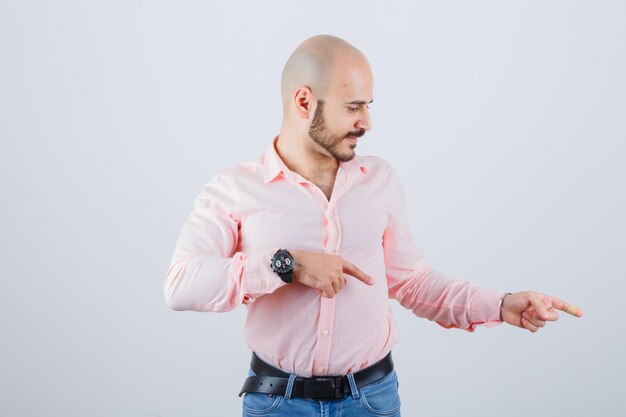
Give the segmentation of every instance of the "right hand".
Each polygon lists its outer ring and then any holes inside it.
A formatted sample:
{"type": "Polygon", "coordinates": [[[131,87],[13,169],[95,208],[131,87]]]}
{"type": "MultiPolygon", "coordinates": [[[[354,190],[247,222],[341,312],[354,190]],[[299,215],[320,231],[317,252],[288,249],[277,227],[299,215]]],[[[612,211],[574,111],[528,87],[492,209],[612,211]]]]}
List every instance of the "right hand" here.
{"type": "Polygon", "coordinates": [[[293,274],[293,280],[321,291],[324,297],[331,298],[335,296],[346,284],[344,273],[348,274],[369,285],[374,284],[374,279],[351,263],[337,255],[315,252],[296,250],[288,250],[294,258],[295,264],[295,268],[293,274]]]}
{"type": "Polygon", "coordinates": [[[557,298],[532,291],[525,291],[511,294],[504,298],[501,307],[501,315],[504,322],[521,328],[525,328],[534,333],[540,328],[545,326],[547,321],[556,321],[559,317],[557,310],[563,311],[577,317],[582,317],[584,313],[580,309],[557,298]]]}

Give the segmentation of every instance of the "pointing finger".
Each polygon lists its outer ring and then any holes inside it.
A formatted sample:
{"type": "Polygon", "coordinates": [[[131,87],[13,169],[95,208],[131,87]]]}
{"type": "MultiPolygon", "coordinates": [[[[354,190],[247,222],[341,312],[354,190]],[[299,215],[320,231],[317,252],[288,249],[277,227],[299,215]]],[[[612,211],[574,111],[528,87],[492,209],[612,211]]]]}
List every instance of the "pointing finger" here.
{"type": "Polygon", "coordinates": [[[552,306],[557,309],[565,312],[576,317],[582,317],[583,313],[578,307],[569,304],[564,301],[554,297],[550,297],[552,306]]]}
{"type": "Polygon", "coordinates": [[[354,265],[348,261],[344,260],[343,268],[343,272],[353,276],[363,282],[371,286],[374,282],[373,278],[372,278],[354,265]]]}

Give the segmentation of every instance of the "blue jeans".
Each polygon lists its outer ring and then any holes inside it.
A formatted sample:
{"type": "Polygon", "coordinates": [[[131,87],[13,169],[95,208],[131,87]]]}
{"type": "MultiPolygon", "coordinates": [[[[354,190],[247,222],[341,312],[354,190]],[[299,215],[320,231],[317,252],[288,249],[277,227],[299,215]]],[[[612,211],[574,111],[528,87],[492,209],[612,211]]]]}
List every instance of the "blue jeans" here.
{"type": "MultiPolygon", "coordinates": [[[[395,368],[384,377],[367,385],[357,389],[352,372],[347,375],[351,389],[352,394],[347,394],[341,400],[327,399],[291,398],[291,394],[294,380],[297,375],[293,373],[290,376],[285,395],[276,395],[252,392],[245,393],[243,397],[243,417],[256,417],[260,416],[275,417],[368,417],[376,416],[400,417],[400,400],[398,390],[399,384],[395,368]]],[[[256,374],[249,368],[248,375],[252,376],[256,374]]]]}

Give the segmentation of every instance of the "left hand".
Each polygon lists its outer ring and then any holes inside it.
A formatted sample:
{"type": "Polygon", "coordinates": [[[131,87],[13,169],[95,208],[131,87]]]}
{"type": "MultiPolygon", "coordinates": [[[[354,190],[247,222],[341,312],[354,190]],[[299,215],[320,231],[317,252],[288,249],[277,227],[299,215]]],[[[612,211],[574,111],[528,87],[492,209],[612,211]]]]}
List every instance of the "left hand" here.
{"type": "Polygon", "coordinates": [[[577,317],[582,317],[583,313],[580,309],[560,299],[543,294],[531,291],[526,291],[511,294],[505,297],[501,306],[501,313],[503,321],[507,323],[518,327],[527,329],[532,332],[536,332],[539,328],[544,327],[547,321],[556,321],[559,317],[557,310],[561,310],[577,317]]]}

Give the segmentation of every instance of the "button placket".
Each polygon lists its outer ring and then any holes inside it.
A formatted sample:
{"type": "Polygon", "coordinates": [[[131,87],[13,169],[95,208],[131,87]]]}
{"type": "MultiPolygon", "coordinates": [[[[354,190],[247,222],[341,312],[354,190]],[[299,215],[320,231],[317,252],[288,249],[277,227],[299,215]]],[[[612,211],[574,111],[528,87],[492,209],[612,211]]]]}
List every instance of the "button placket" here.
{"type": "Polygon", "coordinates": [[[326,238],[324,244],[325,249],[326,253],[338,253],[338,247],[340,234],[339,225],[334,214],[335,206],[330,206],[327,213],[325,217],[325,224],[326,238]]]}
{"type": "Polygon", "coordinates": [[[340,224],[338,220],[338,216],[333,217],[336,219],[334,223],[335,225],[336,234],[335,243],[335,253],[339,253],[340,246],[341,242],[342,233],[340,224]]]}
{"type": "Polygon", "coordinates": [[[326,227],[325,225],[326,234],[326,238],[324,244],[324,246],[326,253],[334,253],[333,249],[331,249],[335,246],[336,238],[336,228],[332,217],[328,215],[325,218],[326,227]]]}
{"type": "Polygon", "coordinates": [[[328,372],[331,348],[332,336],[332,326],[334,321],[335,303],[335,298],[320,297],[320,312],[317,342],[317,347],[315,351],[314,366],[314,372],[318,375],[326,375],[328,372]]]}
{"type": "MultiPolygon", "coordinates": [[[[340,167],[334,186],[330,201],[326,197],[320,189],[316,187],[311,187],[319,190],[315,194],[320,195],[320,200],[324,215],[322,223],[323,229],[323,241],[325,253],[338,253],[341,235],[340,226],[336,213],[337,201],[348,185],[348,179],[346,171],[340,167]]],[[[335,307],[336,297],[330,298],[322,297],[320,293],[320,311],[318,328],[317,345],[314,354],[313,373],[317,375],[327,375],[329,371],[329,365],[332,345],[335,307]]]]}

